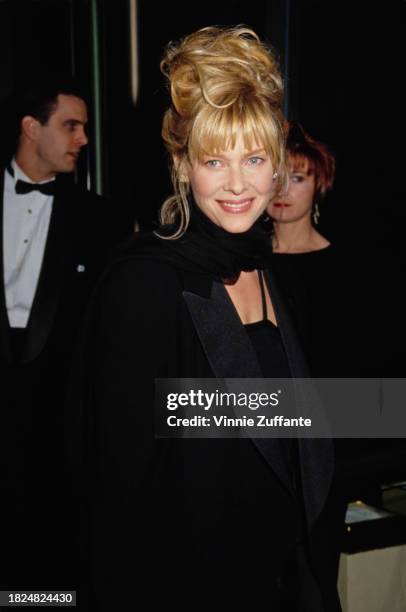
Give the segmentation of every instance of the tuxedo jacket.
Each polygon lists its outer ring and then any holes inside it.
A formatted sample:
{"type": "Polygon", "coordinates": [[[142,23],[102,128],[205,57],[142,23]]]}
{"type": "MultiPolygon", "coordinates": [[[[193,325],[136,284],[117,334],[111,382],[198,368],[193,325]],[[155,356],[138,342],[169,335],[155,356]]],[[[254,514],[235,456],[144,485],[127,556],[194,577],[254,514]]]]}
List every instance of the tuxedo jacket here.
{"type": "MultiPolygon", "coordinates": [[[[83,541],[87,554],[84,580],[90,588],[89,610],[108,611],[118,603],[124,610],[142,594],[175,604],[182,609],[205,600],[230,605],[243,602],[256,606],[265,601],[274,612],[280,609],[278,589],[286,561],[301,541],[308,556],[312,575],[320,586],[321,599],[308,610],[340,610],[333,576],[329,572],[328,546],[323,525],[323,510],[331,482],[333,463],[330,440],[299,440],[299,451],[303,497],[292,489],[288,470],[277,440],[241,439],[155,439],[154,434],[154,378],[254,378],[262,376],[252,345],[223,285],[163,263],[134,258],[113,265],[102,279],[91,305],[81,347],[82,362],[73,378],[68,412],[73,420],[72,429],[81,439],[70,436],[71,452],[85,507],[83,541]]],[[[308,377],[307,369],[289,317],[271,274],[266,276],[292,377],[308,377]]]]}
{"type": "MultiPolygon", "coordinates": [[[[55,509],[58,505],[57,497],[64,489],[60,476],[63,469],[62,441],[63,435],[63,395],[67,372],[70,366],[72,347],[86,303],[100,269],[114,245],[131,230],[119,221],[117,212],[108,200],[72,186],[67,177],[59,176],[56,180],[56,189],[42,264],[32,307],[21,350],[16,354],[13,350],[13,341],[7,314],[3,267],[3,234],[8,229],[3,227],[4,168],[0,172],[0,268],[2,272],[0,283],[0,366],[1,374],[0,449],[0,492],[2,496],[2,524],[8,525],[11,539],[16,537],[26,519],[26,510],[30,506],[29,515],[35,515],[34,505],[45,522],[58,514],[55,509]]],[[[55,531],[51,537],[58,537],[55,531]]],[[[4,558],[10,561],[6,552],[4,558]]]]}

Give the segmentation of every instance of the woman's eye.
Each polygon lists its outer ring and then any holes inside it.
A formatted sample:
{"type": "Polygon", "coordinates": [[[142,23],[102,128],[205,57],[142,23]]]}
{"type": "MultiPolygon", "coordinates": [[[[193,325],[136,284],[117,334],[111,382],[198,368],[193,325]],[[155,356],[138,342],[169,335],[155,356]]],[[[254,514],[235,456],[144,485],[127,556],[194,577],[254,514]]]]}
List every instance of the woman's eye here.
{"type": "Polygon", "coordinates": [[[220,160],[212,159],[211,159],[205,162],[205,164],[206,166],[216,168],[216,167],[220,167],[221,163],[220,160]]]}
{"type": "Polygon", "coordinates": [[[264,158],[256,156],[252,157],[251,156],[248,160],[248,164],[252,166],[260,165],[260,164],[264,162],[264,158]]]}
{"type": "Polygon", "coordinates": [[[294,183],[301,183],[303,181],[303,177],[300,175],[291,175],[290,180],[294,183]]]}

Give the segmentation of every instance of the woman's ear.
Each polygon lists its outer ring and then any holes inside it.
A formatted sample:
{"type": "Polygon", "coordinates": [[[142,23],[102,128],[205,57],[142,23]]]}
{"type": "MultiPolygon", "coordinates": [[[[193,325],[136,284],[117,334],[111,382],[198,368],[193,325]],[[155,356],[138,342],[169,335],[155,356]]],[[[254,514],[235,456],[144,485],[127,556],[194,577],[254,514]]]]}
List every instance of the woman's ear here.
{"type": "Polygon", "coordinates": [[[189,182],[189,176],[187,170],[187,162],[183,159],[178,158],[180,157],[174,156],[173,157],[173,164],[176,175],[179,181],[180,182],[185,183],[189,182]]]}

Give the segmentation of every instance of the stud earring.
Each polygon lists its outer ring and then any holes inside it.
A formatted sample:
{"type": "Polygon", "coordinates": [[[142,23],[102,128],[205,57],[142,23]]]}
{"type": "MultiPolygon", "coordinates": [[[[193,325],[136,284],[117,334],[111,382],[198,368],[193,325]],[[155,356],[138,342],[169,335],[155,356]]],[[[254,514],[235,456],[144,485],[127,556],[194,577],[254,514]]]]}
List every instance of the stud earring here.
{"type": "Polygon", "coordinates": [[[278,173],[276,170],[273,174],[272,179],[275,180],[276,180],[277,176],[278,178],[278,173]]]}
{"type": "Polygon", "coordinates": [[[318,225],[320,216],[319,206],[317,202],[315,202],[313,207],[313,211],[312,215],[313,221],[315,225],[318,225]]]}
{"type": "Polygon", "coordinates": [[[188,182],[188,177],[185,175],[180,175],[179,177],[179,181],[184,183],[188,182]]]}

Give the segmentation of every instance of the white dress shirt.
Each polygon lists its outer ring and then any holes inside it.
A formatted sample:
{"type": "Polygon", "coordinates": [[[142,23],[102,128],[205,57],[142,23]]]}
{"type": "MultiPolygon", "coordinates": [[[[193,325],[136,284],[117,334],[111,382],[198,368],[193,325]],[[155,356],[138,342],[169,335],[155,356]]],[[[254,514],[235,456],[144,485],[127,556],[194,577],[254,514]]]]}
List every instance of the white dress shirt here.
{"type": "Polygon", "coordinates": [[[36,190],[26,194],[16,194],[15,189],[15,184],[19,179],[33,183],[22,171],[13,159],[11,165],[14,171],[14,178],[6,169],[4,181],[3,218],[3,239],[4,279],[7,311],[10,326],[14,328],[25,328],[28,322],[39,278],[47,237],[54,196],[48,196],[36,190]]]}

